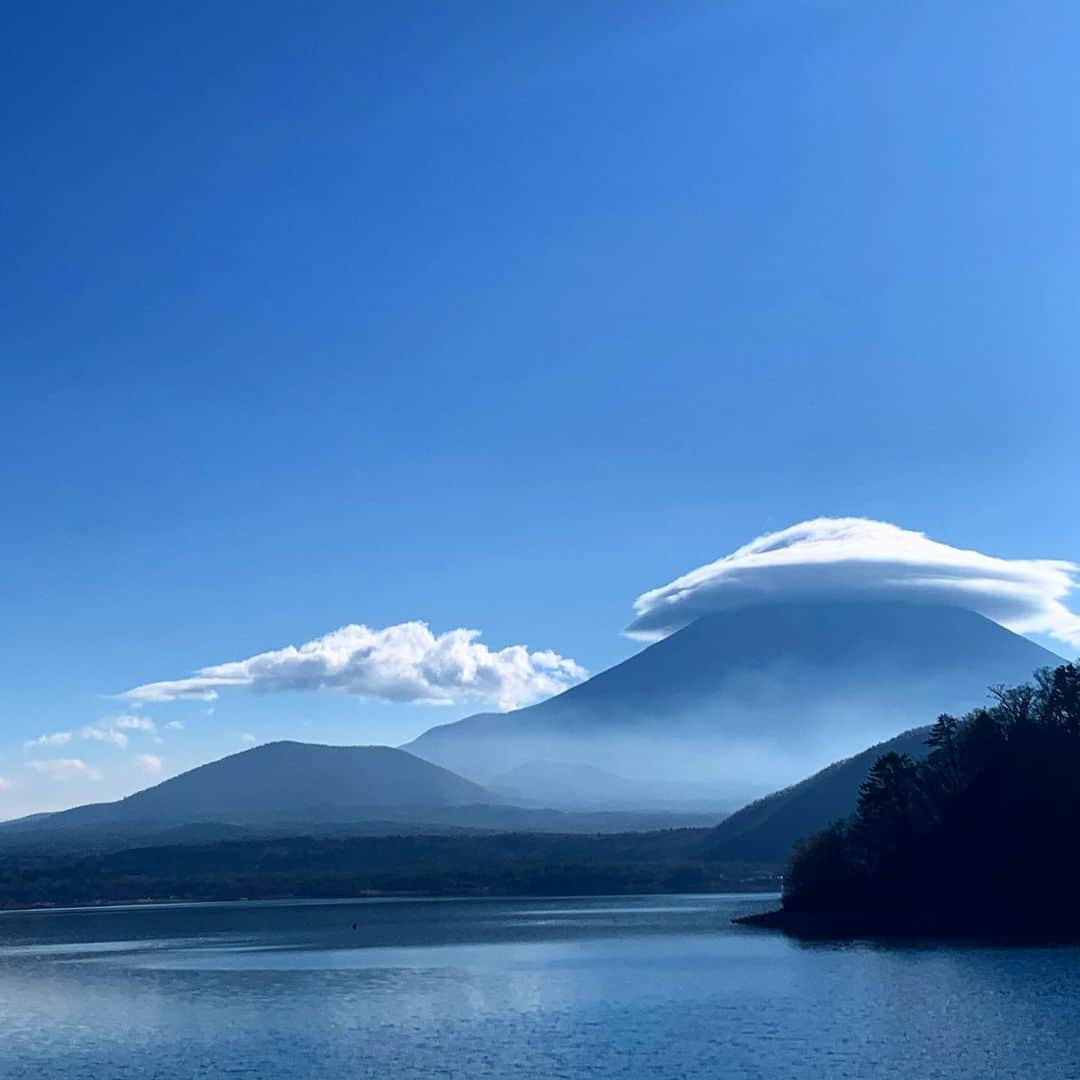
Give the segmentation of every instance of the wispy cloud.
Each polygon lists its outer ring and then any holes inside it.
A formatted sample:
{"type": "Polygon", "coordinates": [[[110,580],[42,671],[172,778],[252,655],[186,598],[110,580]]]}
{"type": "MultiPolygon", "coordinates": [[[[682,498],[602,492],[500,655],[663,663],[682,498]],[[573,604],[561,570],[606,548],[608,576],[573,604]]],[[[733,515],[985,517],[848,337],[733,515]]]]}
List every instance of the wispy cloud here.
{"type": "Polygon", "coordinates": [[[158,775],[162,773],[165,767],[163,759],[159,756],[151,753],[143,753],[138,755],[135,760],[136,767],[142,771],[152,775],[158,775]]]}
{"type": "Polygon", "coordinates": [[[38,748],[57,746],[64,745],[70,742],[74,734],[69,731],[60,731],[42,735],[24,742],[24,750],[29,751],[38,748]]]}
{"type": "Polygon", "coordinates": [[[140,734],[152,736],[154,743],[163,741],[157,736],[157,724],[149,717],[131,714],[122,714],[117,716],[106,717],[94,724],[84,726],[79,733],[83,739],[109,744],[125,750],[130,743],[130,734],[140,734]]]}
{"type": "Polygon", "coordinates": [[[129,738],[124,732],[107,727],[88,725],[81,729],[80,734],[82,738],[99,742],[108,743],[122,749],[128,747],[129,738]]]}
{"type": "Polygon", "coordinates": [[[125,714],[112,718],[109,722],[114,729],[143,732],[149,734],[153,734],[157,732],[156,724],[151,718],[129,714],[125,714]]]}
{"type": "Polygon", "coordinates": [[[56,781],[65,782],[77,779],[100,780],[102,775],[100,771],[78,758],[58,758],[27,761],[27,767],[36,772],[56,781]]]}
{"type": "Polygon", "coordinates": [[[549,651],[531,651],[517,644],[494,652],[477,640],[480,632],[461,628],[436,635],[423,622],[411,622],[379,629],[352,624],[297,647],[292,645],[237,661],[202,668],[190,677],[141,685],[120,696],[137,703],[214,699],[222,689],[246,688],[259,692],[294,690],[336,690],[391,702],[446,703],[481,701],[509,709],[558,692],[585,677],[586,671],[572,660],[549,651]]]}
{"type": "Polygon", "coordinates": [[[1080,645],[1080,616],[1068,607],[1068,597],[1078,585],[1079,566],[1063,560],[1001,558],[950,546],[889,523],[859,518],[819,518],[761,537],[726,556],[641,595],[634,604],[636,616],[626,633],[648,641],[661,638],[703,615],[759,602],[787,598],[868,598],[881,597],[947,604],[974,610],[1020,633],[1045,633],[1071,645],[1080,645]]]}

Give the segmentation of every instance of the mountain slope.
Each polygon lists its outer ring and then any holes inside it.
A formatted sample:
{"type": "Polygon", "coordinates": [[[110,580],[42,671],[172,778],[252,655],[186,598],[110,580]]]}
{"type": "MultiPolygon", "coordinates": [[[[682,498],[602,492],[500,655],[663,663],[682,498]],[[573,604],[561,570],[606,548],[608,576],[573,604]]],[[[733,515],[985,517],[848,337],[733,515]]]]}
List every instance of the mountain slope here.
{"type": "Polygon", "coordinates": [[[530,760],[517,765],[491,780],[491,788],[522,804],[542,799],[561,806],[572,805],[604,806],[610,808],[621,804],[635,787],[623,778],[596,766],[585,763],[530,760]]]}
{"type": "Polygon", "coordinates": [[[208,821],[237,824],[340,821],[373,811],[401,808],[444,808],[502,801],[482,787],[401,750],[382,746],[336,747],[284,741],[259,746],[191,770],[116,802],[83,806],[49,816],[49,829],[88,826],[170,827],[208,821]]]}
{"type": "Polygon", "coordinates": [[[690,812],[711,814],[716,821],[741,805],[719,797],[713,784],[695,784],[684,781],[651,784],[627,779],[591,764],[571,761],[527,761],[488,781],[489,788],[520,805],[556,806],[564,810],[632,810],[658,812],[676,810],[684,814],[690,812]]]}
{"type": "Polygon", "coordinates": [[[531,760],[585,762],[637,780],[712,780],[723,788],[717,795],[753,797],[867,745],[932,719],[942,710],[961,712],[983,701],[989,684],[1025,681],[1035,669],[1060,661],[1053,653],[973,612],[959,608],[869,601],[853,603],[811,602],[761,605],[705,617],[610,669],[543,703],[502,715],[482,714],[430,729],[405,748],[420,756],[483,782],[531,760]]]}
{"type": "Polygon", "coordinates": [[[0,824],[0,851],[113,851],[135,842],[172,845],[312,834],[326,836],[507,831],[595,833],[713,825],[720,815],[702,810],[669,813],[658,807],[647,810],[612,810],[601,803],[569,813],[546,805],[514,806],[507,794],[486,789],[403,751],[387,747],[337,747],[281,742],[257,747],[195,769],[116,802],[83,806],[53,814],[38,814],[0,824]]]}
{"type": "Polygon", "coordinates": [[[845,818],[854,811],[859,788],[879,756],[891,752],[907,755],[916,760],[924,758],[928,749],[924,740],[931,729],[927,726],[909,731],[842,761],[833,764],[794,785],[758,799],[730,816],[713,829],[706,845],[709,856],[721,860],[783,864],[796,841],[810,837],[832,822],[845,818]]]}

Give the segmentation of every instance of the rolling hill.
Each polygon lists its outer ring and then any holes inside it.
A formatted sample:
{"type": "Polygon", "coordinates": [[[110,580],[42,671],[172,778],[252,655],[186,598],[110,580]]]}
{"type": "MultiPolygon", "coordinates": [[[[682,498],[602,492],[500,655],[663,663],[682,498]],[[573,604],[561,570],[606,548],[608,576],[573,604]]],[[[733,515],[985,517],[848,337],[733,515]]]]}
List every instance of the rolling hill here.
{"type": "Polygon", "coordinates": [[[62,850],[69,851],[116,850],[132,844],[184,845],[303,835],[366,836],[511,831],[558,833],[603,833],[716,824],[722,814],[702,808],[677,813],[659,807],[643,810],[581,806],[569,812],[544,804],[515,805],[509,794],[489,790],[399,749],[381,746],[335,747],[284,741],[256,747],[194,769],[115,802],[86,805],[51,814],[37,814],[0,824],[0,851],[62,850]]]}
{"type": "Polygon", "coordinates": [[[382,746],[338,747],[283,741],[262,745],[201,766],[115,802],[81,806],[27,823],[32,828],[137,827],[142,829],[186,826],[201,822],[236,825],[297,824],[354,820],[403,809],[432,810],[483,804],[497,804],[503,800],[478,785],[401,750],[382,746]]]}

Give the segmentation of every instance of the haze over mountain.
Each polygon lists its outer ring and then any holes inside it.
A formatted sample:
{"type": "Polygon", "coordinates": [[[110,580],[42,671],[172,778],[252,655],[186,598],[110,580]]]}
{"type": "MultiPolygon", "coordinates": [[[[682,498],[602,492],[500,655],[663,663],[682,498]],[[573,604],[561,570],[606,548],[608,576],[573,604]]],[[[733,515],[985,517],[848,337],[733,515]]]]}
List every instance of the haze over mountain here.
{"type": "Polygon", "coordinates": [[[1036,669],[1059,661],[1052,652],[980,615],[959,607],[888,600],[806,601],[759,604],[704,616],[625,661],[544,702],[505,714],[481,714],[431,729],[405,747],[411,752],[483,783],[534,760],[594,765],[644,785],[670,780],[715,783],[718,798],[754,798],[897,733],[930,722],[941,711],[962,712],[984,701],[989,685],[1024,681],[1036,669]]]}
{"type": "Polygon", "coordinates": [[[696,783],[685,780],[649,783],[628,779],[586,762],[529,760],[491,779],[488,786],[494,792],[520,805],[556,806],[566,809],[666,811],[729,813],[741,804],[726,797],[711,783],[696,783]]]}
{"type": "MultiPolygon", "coordinates": [[[[927,755],[927,727],[906,732],[754,802],[712,828],[651,828],[647,821],[606,828],[582,828],[584,818],[541,819],[514,807],[494,808],[510,814],[499,829],[471,832],[381,822],[334,830],[266,831],[206,823],[136,837],[98,834],[56,838],[43,829],[28,838],[12,835],[31,821],[7,822],[0,834],[7,857],[0,868],[0,900],[9,905],[146,898],[227,899],[257,896],[338,896],[358,888],[389,892],[569,894],[774,888],[795,842],[854,812],[859,788],[880,756],[892,752],[920,759],[927,755]]],[[[343,749],[282,744],[274,756],[286,761],[294,751],[343,749]]],[[[581,767],[576,774],[589,783],[605,783],[603,770],[581,767]]],[[[533,777],[544,771],[533,762],[518,775],[533,777]]],[[[572,775],[573,770],[559,770],[556,779],[572,775]]],[[[182,802],[173,804],[172,812],[185,812],[182,802]]]]}
{"type": "Polygon", "coordinates": [[[568,800],[569,813],[557,804],[523,800],[529,805],[513,805],[517,792],[489,790],[399,749],[380,746],[338,747],[284,741],[259,746],[199,767],[115,802],[90,804],[55,813],[36,814],[0,823],[0,848],[28,850],[104,850],[139,844],[185,844],[304,834],[382,835],[471,831],[606,832],[714,825],[722,816],[714,806],[685,807],[683,812],[615,806],[601,789],[594,800],[568,800]]]}
{"type": "Polygon", "coordinates": [[[851,757],[837,762],[790,786],[755,800],[727,818],[711,831],[706,847],[711,857],[724,860],[783,864],[797,841],[808,838],[832,822],[848,817],[854,810],[860,785],[865,781],[875,761],[886,753],[906,754],[914,760],[925,758],[929,749],[925,741],[930,725],[902,733],[894,738],[870,747],[851,757]]]}

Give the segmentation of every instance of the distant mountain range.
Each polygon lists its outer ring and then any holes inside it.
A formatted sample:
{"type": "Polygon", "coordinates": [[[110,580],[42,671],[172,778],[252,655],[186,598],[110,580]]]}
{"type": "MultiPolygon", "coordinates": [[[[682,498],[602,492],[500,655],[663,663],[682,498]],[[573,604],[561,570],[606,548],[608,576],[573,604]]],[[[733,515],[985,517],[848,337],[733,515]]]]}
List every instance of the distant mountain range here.
{"type": "MultiPolygon", "coordinates": [[[[399,892],[444,895],[483,894],[566,894],[749,889],[773,889],[793,842],[853,810],[858,789],[879,754],[892,750],[922,757],[926,750],[925,729],[908,732],[752,804],[715,827],[640,831],[603,832],[595,827],[570,836],[568,828],[543,831],[529,811],[501,808],[508,815],[501,831],[471,831],[387,822],[309,828],[196,824],[161,831],[125,834],[87,826],[49,830],[40,819],[26,832],[12,822],[0,832],[0,905],[76,904],[151,898],[212,900],[288,896],[334,896],[399,892]],[[505,824],[516,814],[519,827],[505,824]]],[[[298,743],[259,748],[277,759],[290,757],[298,743]]],[[[265,752],[243,763],[250,771],[269,759],[265,752]]],[[[587,817],[546,813],[564,822],[586,822],[587,817]]],[[[447,808],[451,810],[483,812],[483,808],[447,808]]],[[[221,763],[231,772],[235,758],[221,763]]],[[[171,810],[185,813],[181,802],[171,810]]]]}
{"type": "MultiPolygon", "coordinates": [[[[959,609],[887,603],[767,605],[704,618],[579,686],[538,705],[503,715],[482,715],[432,729],[403,750],[379,746],[337,747],[288,742],[269,743],[203,766],[119,800],[0,824],[1,849],[110,850],[139,843],[206,843],[263,836],[408,834],[467,831],[621,832],[714,825],[738,804],[773,789],[701,836],[700,857],[713,861],[782,863],[793,841],[852,811],[859,786],[877,755],[892,748],[919,757],[925,752],[923,727],[943,711],[962,712],[984,701],[990,684],[1024,682],[1035,669],[1058,661],[1052,653],[974,613],[959,609]],[[843,759],[806,777],[819,765],[843,759]]],[[[699,843],[682,839],[683,856],[699,843]]]]}
{"type": "MultiPolygon", "coordinates": [[[[1055,654],[973,612],[952,607],[871,601],[766,604],[704,617],[610,669],[544,702],[505,714],[481,714],[430,729],[404,749],[482,783],[501,783],[535,761],[544,762],[555,791],[585,766],[611,773],[637,786],[639,798],[660,782],[710,783],[718,799],[751,799],[879,740],[932,720],[941,711],[962,712],[984,701],[990,684],[1023,682],[1035,669],[1061,661],[1055,654]],[[559,764],[571,772],[556,778],[559,764]]],[[[542,798],[542,788],[532,784],[529,795],[542,798]]]]}
{"type": "Polygon", "coordinates": [[[205,843],[265,836],[312,834],[383,835],[393,833],[517,830],[549,832],[608,832],[678,826],[712,825],[722,816],[715,812],[614,811],[566,812],[549,805],[514,806],[512,800],[399,749],[381,746],[339,747],[284,741],[262,745],[196,768],[115,802],[92,804],[50,814],[37,814],[0,824],[0,850],[37,847],[85,849],[114,848],[136,840],[158,844],[205,843]]]}
{"type": "MultiPolygon", "coordinates": [[[[711,862],[782,864],[795,841],[852,812],[859,787],[877,756],[892,749],[919,758],[926,753],[925,728],[914,730],[834,764],[792,786],[755,801],[720,822],[718,813],[564,811],[499,803],[500,796],[398,750],[382,747],[335,747],[286,742],[263,745],[195,769],[117,802],[84,806],[53,814],[37,814],[0,825],[0,849],[111,850],[134,844],[185,845],[300,835],[361,836],[511,832],[603,833],[696,828],[702,833],[691,847],[711,862]]],[[[584,767],[573,775],[613,796],[620,790],[618,778],[584,767]]],[[[560,782],[569,774],[558,768],[552,777],[538,762],[516,777],[531,784],[560,782]]]]}
{"type": "MultiPolygon", "coordinates": [[[[204,822],[255,824],[288,821],[296,824],[344,820],[406,808],[432,810],[502,801],[483,787],[398,749],[382,746],[337,747],[282,741],[259,746],[201,766],[115,802],[88,805],[49,815],[50,827],[111,826],[173,826],[204,822]]],[[[39,815],[23,821],[29,826],[40,824],[39,815]]]]}

